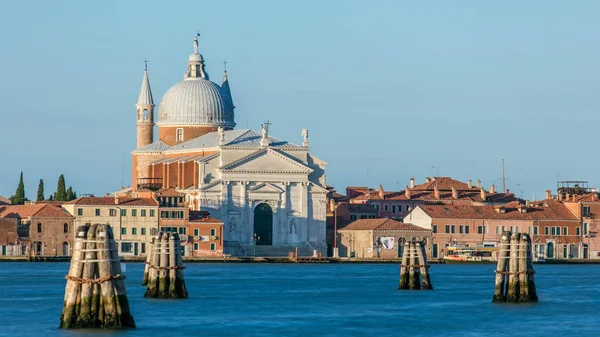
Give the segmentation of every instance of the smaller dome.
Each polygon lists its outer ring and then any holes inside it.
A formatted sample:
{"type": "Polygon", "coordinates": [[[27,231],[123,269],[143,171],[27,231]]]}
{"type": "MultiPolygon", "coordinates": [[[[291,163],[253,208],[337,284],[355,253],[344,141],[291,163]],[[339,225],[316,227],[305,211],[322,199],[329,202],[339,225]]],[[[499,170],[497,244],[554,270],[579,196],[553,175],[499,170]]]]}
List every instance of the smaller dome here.
{"type": "Polygon", "coordinates": [[[188,61],[191,62],[204,62],[203,56],[199,53],[195,52],[197,53],[192,53],[189,57],[188,61]]]}

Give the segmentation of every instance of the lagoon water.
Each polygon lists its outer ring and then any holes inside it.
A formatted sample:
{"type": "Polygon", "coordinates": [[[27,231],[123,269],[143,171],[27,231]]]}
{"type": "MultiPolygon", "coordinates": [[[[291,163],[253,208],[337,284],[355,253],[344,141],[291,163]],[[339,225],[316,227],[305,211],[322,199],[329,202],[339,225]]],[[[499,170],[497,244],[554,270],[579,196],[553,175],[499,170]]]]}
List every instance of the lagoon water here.
{"type": "Polygon", "coordinates": [[[589,336],[600,336],[600,265],[535,265],[537,286],[540,303],[520,305],[492,304],[495,265],[432,265],[430,270],[435,291],[397,291],[399,265],[393,264],[188,264],[184,272],[190,298],[186,300],[150,300],[143,298],[145,288],[140,285],[144,264],[131,262],[126,265],[127,287],[130,304],[137,326],[135,330],[109,331],[58,330],[68,263],[0,263],[0,336],[77,336],[82,335],[113,336],[374,336],[397,335],[426,336],[540,336],[585,334],[589,336]]]}

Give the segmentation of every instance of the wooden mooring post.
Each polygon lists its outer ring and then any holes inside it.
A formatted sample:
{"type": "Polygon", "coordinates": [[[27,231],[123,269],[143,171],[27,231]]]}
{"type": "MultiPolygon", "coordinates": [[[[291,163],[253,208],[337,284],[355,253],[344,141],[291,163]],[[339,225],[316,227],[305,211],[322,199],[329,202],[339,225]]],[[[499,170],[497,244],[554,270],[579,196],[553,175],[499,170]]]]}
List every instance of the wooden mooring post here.
{"type": "Polygon", "coordinates": [[[147,262],[148,274],[143,276],[147,286],[148,287],[143,297],[167,299],[187,298],[188,295],[183,275],[183,270],[182,253],[180,239],[178,233],[172,233],[160,232],[152,240],[153,243],[148,255],[147,262]]]}
{"type": "Polygon", "coordinates": [[[532,254],[531,239],[528,234],[507,231],[503,231],[501,238],[495,282],[495,286],[493,302],[508,302],[512,303],[525,302],[537,302],[538,300],[533,273],[532,254]]]}
{"type": "Polygon", "coordinates": [[[61,317],[60,328],[135,328],[135,323],[130,311],[124,282],[125,276],[121,275],[120,261],[111,228],[106,224],[88,224],[78,227],[69,273],[66,277],[67,281],[63,311],[61,317]]]}
{"type": "Polygon", "coordinates": [[[428,270],[429,266],[426,257],[424,241],[413,241],[404,241],[402,261],[400,272],[399,290],[433,290],[428,270]]]}

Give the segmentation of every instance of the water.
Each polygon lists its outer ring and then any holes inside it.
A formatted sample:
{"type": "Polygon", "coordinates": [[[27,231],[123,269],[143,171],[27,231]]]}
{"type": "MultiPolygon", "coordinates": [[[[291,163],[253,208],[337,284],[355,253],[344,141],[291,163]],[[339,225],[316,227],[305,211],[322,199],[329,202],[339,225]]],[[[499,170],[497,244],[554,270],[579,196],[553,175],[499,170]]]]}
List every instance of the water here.
{"type": "Polygon", "coordinates": [[[389,335],[442,336],[450,334],[461,336],[537,336],[587,334],[593,336],[600,334],[600,266],[576,265],[567,266],[536,265],[536,279],[540,304],[500,305],[491,303],[494,282],[493,265],[433,265],[430,270],[435,291],[397,291],[399,266],[394,264],[318,264],[188,264],[184,272],[190,298],[186,300],[150,300],[142,298],[145,288],[140,285],[144,264],[127,263],[127,287],[131,308],[138,328],[134,330],[114,331],[83,331],[58,329],[68,263],[1,263],[0,268],[0,336],[77,336],[81,335],[162,336],[168,335],[205,336],[366,336],[389,335]]]}

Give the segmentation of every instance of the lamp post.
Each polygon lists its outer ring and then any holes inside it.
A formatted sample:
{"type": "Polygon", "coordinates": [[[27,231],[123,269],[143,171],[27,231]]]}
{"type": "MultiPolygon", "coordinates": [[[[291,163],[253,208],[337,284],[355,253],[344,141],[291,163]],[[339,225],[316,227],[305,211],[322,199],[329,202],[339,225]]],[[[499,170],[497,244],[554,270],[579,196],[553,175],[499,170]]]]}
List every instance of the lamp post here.
{"type": "Polygon", "coordinates": [[[260,240],[260,236],[258,236],[255,232],[251,238],[251,239],[253,242],[253,251],[254,259],[256,256],[256,243],[260,240]]]}
{"type": "Polygon", "coordinates": [[[333,257],[338,259],[339,255],[339,251],[337,245],[337,208],[333,199],[331,199],[330,205],[330,209],[333,214],[334,219],[334,223],[333,244],[333,257]]]}

